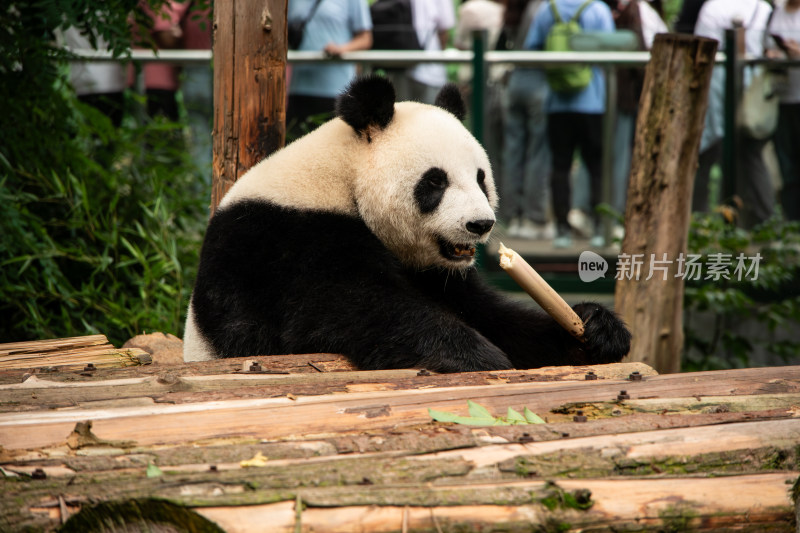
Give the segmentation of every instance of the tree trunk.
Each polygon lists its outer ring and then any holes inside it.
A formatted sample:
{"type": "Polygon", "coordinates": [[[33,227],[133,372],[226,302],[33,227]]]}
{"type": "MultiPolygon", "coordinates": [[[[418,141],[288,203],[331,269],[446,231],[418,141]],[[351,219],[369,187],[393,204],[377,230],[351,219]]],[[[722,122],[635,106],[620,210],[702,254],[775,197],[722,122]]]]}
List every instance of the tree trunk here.
{"type": "Polygon", "coordinates": [[[686,252],[692,193],[709,86],[717,45],[715,40],[670,34],[656,36],[640,102],[625,218],[626,230],[618,265],[615,301],[616,309],[632,330],[633,340],[628,360],[645,362],[661,373],[679,372],[683,340],[682,320],[684,281],[679,269],[686,252]]]}
{"type": "Polygon", "coordinates": [[[226,192],[241,175],[262,159],[283,146],[285,134],[286,59],[287,41],[287,0],[266,0],[259,2],[248,0],[217,2],[214,7],[214,82],[213,175],[211,201],[212,214],[226,192]]]}

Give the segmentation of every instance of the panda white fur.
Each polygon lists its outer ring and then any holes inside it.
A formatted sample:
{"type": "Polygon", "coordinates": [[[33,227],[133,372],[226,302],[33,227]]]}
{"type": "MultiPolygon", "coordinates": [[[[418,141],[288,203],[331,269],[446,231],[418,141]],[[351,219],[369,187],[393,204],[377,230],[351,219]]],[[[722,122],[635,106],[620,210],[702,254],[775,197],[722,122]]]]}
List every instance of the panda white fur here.
{"type": "Polygon", "coordinates": [[[586,322],[586,343],[577,342],[541,310],[505,298],[481,282],[474,266],[475,244],[488,240],[498,200],[489,162],[482,147],[463,126],[464,104],[455,86],[445,86],[434,106],[410,102],[395,103],[394,87],[384,78],[373,76],[356,79],[337,101],[337,117],[254,166],[230,189],[210,221],[201,252],[199,271],[189,308],[184,341],[185,361],[237,356],[324,352],[345,354],[361,369],[420,367],[446,372],[614,362],[628,353],[630,332],[612,312],[596,304],[581,304],[574,308],[586,322]]]}

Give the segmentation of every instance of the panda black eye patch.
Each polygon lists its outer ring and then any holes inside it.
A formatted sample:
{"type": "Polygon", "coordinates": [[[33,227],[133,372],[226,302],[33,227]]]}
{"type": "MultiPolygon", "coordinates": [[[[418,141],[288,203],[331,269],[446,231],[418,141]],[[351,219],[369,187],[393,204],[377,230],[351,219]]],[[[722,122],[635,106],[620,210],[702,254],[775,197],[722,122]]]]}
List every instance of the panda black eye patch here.
{"type": "Polygon", "coordinates": [[[432,167],[423,174],[417,183],[414,190],[414,196],[417,206],[421,213],[426,214],[433,212],[439,205],[449,184],[449,181],[446,173],[443,169],[436,167],[432,167]]]}
{"type": "Polygon", "coordinates": [[[485,182],[486,175],[484,169],[478,169],[477,174],[477,183],[484,194],[488,199],[488,191],[485,182]]]}

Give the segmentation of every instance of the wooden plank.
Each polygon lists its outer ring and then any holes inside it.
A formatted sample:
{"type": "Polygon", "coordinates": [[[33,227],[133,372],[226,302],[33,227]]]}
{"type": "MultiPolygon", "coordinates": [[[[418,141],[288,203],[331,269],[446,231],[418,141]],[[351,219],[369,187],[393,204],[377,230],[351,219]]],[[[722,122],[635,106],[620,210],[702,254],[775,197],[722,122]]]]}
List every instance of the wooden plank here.
{"type": "MultiPolygon", "coordinates": [[[[338,454],[332,445],[324,442],[296,443],[295,448],[316,454],[304,453],[286,458],[271,456],[270,451],[286,454],[287,450],[275,450],[275,446],[289,447],[288,443],[276,443],[271,448],[247,445],[243,455],[230,455],[227,463],[219,460],[226,455],[212,451],[208,456],[195,449],[188,461],[178,453],[159,455],[156,450],[147,450],[166,473],[208,472],[209,462],[215,464],[218,471],[240,470],[245,467],[238,462],[252,457],[258,451],[265,455],[268,461],[259,475],[277,477],[303,477],[297,468],[305,469],[310,465],[336,465],[328,468],[359,470],[367,477],[373,477],[375,465],[406,455],[405,464],[410,465],[419,462],[467,463],[472,468],[485,470],[484,478],[497,477],[497,472],[492,467],[521,476],[568,477],[598,477],[602,476],[687,473],[718,474],[784,469],[794,467],[798,459],[796,445],[800,440],[800,419],[785,419],[608,435],[601,435],[545,441],[479,445],[477,439],[450,444],[455,449],[418,454],[419,450],[409,446],[378,452],[363,452],[359,454],[338,454]],[[368,468],[359,468],[358,463],[369,463],[368,468]],[[179,464],[170,463],[177,459],[179,464]]],[[[36,461],[5,461],[2,467],[8,471],[28,474],[40,467],[50,476],[75,475],[76,469],[97,475],[108,469],[116,470],[125,463],[130,470],[136,463],[127,463],[121,454],[111,463],[61,459],[65,463],[58,465],[36,461]]],[[[141,454],[144,450],[140,448],[134,454],[141,454]]]]}
{"type": "Polygon", "coordinates": [[[49,369],[76,370],[85,368],[91,362],[95,368],[112,368],[145,364],[150,362],[148,353],[135,348],[118,349],[111,345],[103,334],[89,336],[0,344],[0,371],[27,370],[45,367],[49,369]]]}
{"type": "MultiPolygon", "coordinates": [[[[88,502],[154,497],[201,509],[213,507],[245,524],[246,516],[271,504],[290,509],[297,496],[323,524],[341,523],[341,530],[351,531],[364,519],[360,510],[402,511],[408,528],[414,521],[405,508],[442,510],[440,527],[526,528],[568,524],[573,528],[607,527],[632,528],[629,516],[609,514],[603,502],[613,496],[643,507],[635,527],[656,529],[717,528],[786,529],[785,513],[793,504],[765,511],[757,501],[732,511],[724,501],[713,512],[688,496],[687,486],[715,475],[733,485],[756,474],[781,475],[783,483],[797,479],[797,443],[800,439],[800,367],[654,376],[635,382],[622,379],[617,366],[615,378],[584,381],[584,369],[541,369],[538,375],[518,371],[418,376],[416,370],[391,371],[379,377],[370,372],[317,372],[310,374],[250,374],[195,375],[171,383],[167,373],[144,375],[124,369],[69,382],[67,372],[56,382],[36,374],[24,382],[0,386],[6,400],[20,399],[17,412],[0,413],[0,465],[10,478],[0,479],[0,521],[12,530],[29,527],[53,530],[65,512],[75,512],[88,502]],[[430,422],[428,407],[466,414],[466,399],[475,400],[497,414],[527,406],[551,420],[547,425],[474,428],[430,422]],[[552,507],[555,489],[540,477],[557,481],[561,493],[591,486],[604,488],[589,510],[552,507]],[[55,392],[80,398],[86,389],[100,394],[72,408],[54,410],[28,403],[27,396],[55,392]],[[608,482],[648,482],[651,500],[640,502],[625,492],[635,486],[621,484],[618,495],[608,482]],[[86,420],[93,421],[92,434],[84,434],[83,447],[65,447],[66,435],[86,420]],[[267,398],[279,388],[315,385],[308,395],[267,398]],[[262,468],[243,468],[240,462],[260,452],[269,459],[262,468]],[[144,475],[148,463],[159,464],[162,474],[154,479],[144,475]],[[590,418],[584,423],[570,421],[579,408],[590,418]],[[233,388],[212,391],[218,381],[236,383],[233,388]],[[572,381],[528,381],[558,378],[572,375],[572,381]],[[114,398],[115,390],[124,390],[132,397],[114,398]],[[631,399],[616,400],[623,386],[631,399]],[[460,379],[480,384],[451,386],[460,379]],[[200,384],[201,390],[184,390],[187,384],[200,384]],[[40,468],[46,480],[30,478],[40,468]],[[240,399],[216,400],[221,393],[240,399]],[[183,398],[184,403],[169,404],[170,398],[183,398]],[[405,388],[391,389],[396,379],[405,388]],[[513,521],[526,514],[527,523],[513,521]],[[662,505],[653,517],[646,513],[662,505]]],[[[305,530],[325,528],[303,520],[305,530]]],[[[763,488],[741,484],[743,491],[763,488]]],[[[788,500],[788,484],[780,487],[788,500]]]]}
{"type": "Polygon", "coordinates": [[[800,392],[800,367],[788,367],[773,371],[785,378],[764,383],[762,373],[744,371],[719,379],[712,375],[656,376],[640,382],[589,382],[509,383],[498,385],[349,393],[341,395],[214,401],[173,405],[154,404],[150,406],[108,409],[79,409],[52,412],[0,413],[0,445],[10,450],[57,445],[63,442],[78,421],[93,420],[97,436],[106,440],[133,440],[142,445],[161,443],[178,443],[201,439],[240,436],[269,439],[308,435],[320,435],[344,431],[385,430],[398,426],[425,423],[430,420],[428,408],[466,413],[466,400],[475,400],[497,413],[504,413],[509,406],[519,410],[526,406],[535,412],[545,413],[566,403],[613,401],[623,386],[633,400],[662,396],[681,397],[800,392]],[[163,432],[164,427],[181,427],[181,432],[163,432]]]}
{"type": "MultiPolygon", "coordinates": [[[[84,402],[141,397],[146,396],[160,402],[179,403],[252,397],[272,397],[328,394],[332,393],[414,389],[460,385],[494,385],[515,381],[555,381],[583,379],[587,371],[592,370],[599,379],[624,379],[633,371],[645,377],[656,375],[653,370],[641,363],[602,365],[591,367],[551,367],[533,370],[492,372],[479,372],[443,375],[420,372],[414,369],[375,371],[341,371],[320,373],[312,368],[310,373],[306,373],[307,365],[300,366],[300,373],[293,372],[296,367],[285,365],[286,361],[281,361],[280,368],[291,368],[285,374],[283,370],[272,373],[272,367],[264,367],[264,372],[244,372],[239,369],[227,374],[207,375],[190,375],[191,365],[172,367],[153,374],[151,369],[138,373],[141,377],[120,377],[136,375],[130,372],[96,372],[89,376],[70,374],[71,380],[66,381],[63,376],[50,374],[28,375],[24,382],[0,385],[0,411],[12,411],[30,407],[51,407],[76,406],[84,402]]],[[[251,367],[246,359],[243,368],[251,367]]]]}
{"type": "Polygon", "coordinates": [[[106,335],[92,335],[88,336],[42,340],[17,342],[0,344],[0,357],[3,357],[14,354],[24,354],[29,353],[40,354],[68,349],[95,347],[93,346],[114,347],[108,342],[106,335]]]}
{"type": "MultiPolygon", "coordinates": [[[[404,523],[409,530],[489,529],[494,526],[525,531],[558,527],[557,531],[579,531],[583,528],[621,530],[715,531],[729,527],[738,531],[794,531],[792,505],[785,486],[797,477],[797,473],[780,473],[704,479],[612,480],[560,480],[557,485],[563,492],[590,491],[592,504],[588,511],[555,506],[552,510],[540,502],[547,501],[547,491],[553,487],[542,481],[513,482],[504,486],[528,495],[529,504],[511,505],[500,503],[451,505],[402,504],[332,506],[329,500],[322,502],[319,494],[325,490],[311,490],[301,493],[301,500],[308,505],[321,504],[297,512],[293,502],[243,507],[200,507],[195,510],[218,524],[229,533],[253,531],[268,523],[274,532],[308,531],[332,533],[359,531],[381,532],[402,530],[404,523]]],[[[474,496],[483,488],[488,496],[497,496],[497,485],[473,486],[467,488],[460,486],[429,486],[416,488],[415,501],[442,501],[442,494],[456,502],[463,495],[474,496]]],[[[376,501],[381,501],[381,489],[370,488],[376,501]]]]}
{"type": "Polygon", "coordinates": [[[417,456],[417,459],[430,459],[435,460],[459,458],[481,467],[505,463],[516,472],[542,476],[570,475],[576,477],[610,476],[628,469],[628,473],[669,473],[713,471],[719,473],[751,468],[757,470],[775,465],[774,453],[786,457],[789,464],[794,464],[795,447],[800,440],[800,419],[761,421],[699,427],[670,429],[613,435],[602,435],[545,442],[500,444],[460,450],[452,450],[417,456]],[[761,459],[757,458],[759,450],[766,450],[761,459]],[[571,460],[556,460],[568,456],[571,460]],[[707,460],[713,454],[715,461],[707,460]]]}
{"type": "Polygon", "coordinates": [[[264,373],[314,373],[357,370],[344,356],[337,354],[294,354],[290,355],[270,356],[244,358],[230,358],[204,362],[148,365],[137,367],[106,369],[101,368],[90,376],[76,374],[72,371],[57,368],[35,369],[0,369],[0,385],[19,383],[27,379],[29,373],[46,374],[47,381],[96,381],[100,379],[119,379],[157,375],[167,371],[183,375],[216,375],[228,373],[243,373],[245,363],[255,361],[262,365],[264,373]]]}

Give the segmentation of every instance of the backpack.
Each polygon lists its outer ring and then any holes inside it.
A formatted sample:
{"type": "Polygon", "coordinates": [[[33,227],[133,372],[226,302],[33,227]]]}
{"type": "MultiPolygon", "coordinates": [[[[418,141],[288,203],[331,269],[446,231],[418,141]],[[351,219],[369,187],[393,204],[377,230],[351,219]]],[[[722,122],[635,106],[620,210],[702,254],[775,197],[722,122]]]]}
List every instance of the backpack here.
{"type": "Polygon", "coordinates": [[[413,24],[411,5],[411,0],[377,0],[370,8],[373,27],[372,31],[373,41],[372,48],[378,50],[421,50],[422,48],[413,24]]]}
{"type": "MultiPolygon", "coordinates": [[[[554,18],[554,23],[546,36],[544,50],[558,52],[571,51],[570,40],[573,35],[580,34],[583,30],[578,21],[583,11],[594,0],[586,0],[579,8],[570,20],[564,21],[557,9],[555,0],[549,0],[550,7],[554,18]]],[[[588,65],[575,64],[546,68],[546,78],[551,89],[556,92],[568,93],[582,90],[589,85],[592,75],[592,67],[588,65]]]]}

